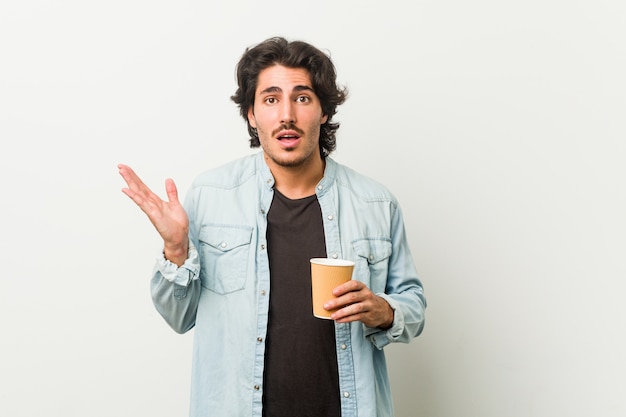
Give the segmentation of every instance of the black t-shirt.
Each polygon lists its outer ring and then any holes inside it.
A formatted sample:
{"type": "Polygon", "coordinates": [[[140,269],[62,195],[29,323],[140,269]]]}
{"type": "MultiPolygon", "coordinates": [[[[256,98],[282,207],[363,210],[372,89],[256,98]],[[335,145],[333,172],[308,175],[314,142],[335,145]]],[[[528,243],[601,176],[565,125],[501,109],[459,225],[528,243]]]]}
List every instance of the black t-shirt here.
{"type": "Polygon", "coordinates": [[[267,240],[270,270],[270,302],[268,330],[266,340],[263,405],[263,416],[271,417],[341,417],[334,321],[315,318],[312,312],[311,292],[310,257],[326,257],[325,243],[321,210],[316,195],[292,201],[276,190],[268,216],[267,240]]]}

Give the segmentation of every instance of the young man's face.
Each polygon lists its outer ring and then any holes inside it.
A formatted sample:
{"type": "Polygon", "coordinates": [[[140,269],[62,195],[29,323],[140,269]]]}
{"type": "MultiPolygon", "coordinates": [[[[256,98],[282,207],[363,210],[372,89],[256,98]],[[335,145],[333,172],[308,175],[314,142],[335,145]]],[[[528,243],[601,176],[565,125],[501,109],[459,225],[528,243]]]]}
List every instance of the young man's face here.
{"type": "Polygon", "coordinates": [[[307,70],[302,68],[289,68],[279,65],[274,65],[259,72],[254,104],[248,112],[248,119],[252,127],[257,129],[261,146],[266,156],[268,163],[286,167],[299,167],[304,166],[315,158],[321,159],[319,146],[320,126],[327,121],[327,116],[323,114],[320,101],[315,93],[307,70]]]}

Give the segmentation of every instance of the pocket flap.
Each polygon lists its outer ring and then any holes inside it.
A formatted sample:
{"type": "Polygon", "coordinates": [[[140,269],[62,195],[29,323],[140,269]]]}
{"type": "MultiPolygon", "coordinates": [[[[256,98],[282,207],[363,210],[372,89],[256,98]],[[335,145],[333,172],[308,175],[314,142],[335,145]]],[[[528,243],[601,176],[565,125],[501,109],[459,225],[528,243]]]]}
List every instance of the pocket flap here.
{"type": "Polygon", "coordinates": [[[361,239],[353,242],[353,247],[356,254],[360,257],[367,259],[369,264],[375,264],[384,260],[390,257],[392,252],[391,240],[384,238],[369,238],[367,239],[361,239]]]}
{"type": "Polygon", "coordinates": [[[199,240],[204,243],[222,252],[227,252],[238,247],[245,245],[250,244],[252,235],[252,228],[243,226],[219,225],[203,225],[199,233],[199,240]]]}

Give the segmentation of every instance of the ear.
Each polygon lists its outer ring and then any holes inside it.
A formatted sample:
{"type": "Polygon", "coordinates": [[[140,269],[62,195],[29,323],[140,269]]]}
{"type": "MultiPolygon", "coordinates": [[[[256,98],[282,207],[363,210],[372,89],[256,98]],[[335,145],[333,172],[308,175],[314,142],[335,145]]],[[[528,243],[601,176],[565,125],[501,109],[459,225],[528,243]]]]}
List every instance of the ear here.
{"type": "Polygon", "coordinates": [[[247,115],[249,123],[253,128],[257,128],[256,121],[253,110],[253,107],[251,106],[248,111],[248,115],[247,115]]]}
{"type": "Polygon", "coordinates": [[[327,115],[323,115],[321,119],[321,123],[320,123],[321,125],[325,123],[326,123],[327,119],[328,121],[328,117],[327,115]]]}

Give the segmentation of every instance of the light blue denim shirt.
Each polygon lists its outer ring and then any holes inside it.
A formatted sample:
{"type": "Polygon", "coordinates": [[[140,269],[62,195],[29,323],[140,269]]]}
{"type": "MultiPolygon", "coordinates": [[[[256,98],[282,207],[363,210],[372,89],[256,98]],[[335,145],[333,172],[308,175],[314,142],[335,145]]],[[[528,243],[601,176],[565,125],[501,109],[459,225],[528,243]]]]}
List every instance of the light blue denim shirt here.
{"type": "MultiPolygon", "coordinates": [[[[151,284],[152,297],[158,311],[175,331],[182,333],[194,328],[194,340],[190,416],[195,417],[262,417],[264,351],[268,320],[270,277],[266,244],[267,214],[272,203],[274,179],[260,152],[206,172],[197,177],[185,199],[185,206],[190,222],[190,246],[188,260],[179,268],[162,258],[157,261],[151,284]]],[[[316,192],[321,208],[328,257],[355,260],[353,279],[362,280],[373,292],[386,299],[395,312],[391,329],[369,328],[359,322],[335,325],[342,417],[378,417],[393,416],[393,407],[383,348],[391,342],[408,342],[422,332],[426,303],[407,242],[401,211],[396,200],[384,187],[327,157],[324,176],[317,186],[316,192]]]]}

